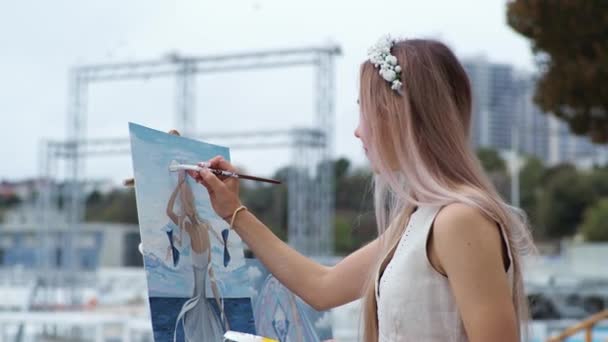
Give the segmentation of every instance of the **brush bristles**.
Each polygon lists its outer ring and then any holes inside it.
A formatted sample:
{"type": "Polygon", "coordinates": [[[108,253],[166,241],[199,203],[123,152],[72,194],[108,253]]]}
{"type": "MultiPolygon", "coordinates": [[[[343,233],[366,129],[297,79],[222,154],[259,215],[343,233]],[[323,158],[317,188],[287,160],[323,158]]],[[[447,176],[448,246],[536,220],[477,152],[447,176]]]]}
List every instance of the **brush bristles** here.
{"type": "Polygon", "coordinates": [[[179,170],[179,166],[180,164],[176,160],[172,160],[169,165],[169,171],[171,172],[175,172],[179,170]]]}
{"type": "Polygon", "coordinates": [[[200,171],[201,167],[200,166],[184,164],[175,163],[171,163],[169,166],[169,170],[172,172],[174,172],[184,170],[200,171]]]}

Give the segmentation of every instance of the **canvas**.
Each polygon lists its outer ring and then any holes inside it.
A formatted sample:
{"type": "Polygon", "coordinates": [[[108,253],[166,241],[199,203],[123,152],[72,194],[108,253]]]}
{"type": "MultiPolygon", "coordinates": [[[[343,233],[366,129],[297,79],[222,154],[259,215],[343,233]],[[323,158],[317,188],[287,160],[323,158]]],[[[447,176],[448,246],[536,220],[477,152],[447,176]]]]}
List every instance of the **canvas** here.
{"type": "Polygon", "coordinates": [[[169,172],[169,165],[174,162],[193,164],[220,155],[230,161],[228,148],[169,134],[131,123],[129,126],[139,222],[154,338],[156,342],[167,341],[223,341],[223,332],[230,330],[270,337],[283,342],[313,342],[331,338],[330,313],[317,312],[292,293],[273,277],[256,259],[245,259],[243,243],[235,232],[229,230],[228,224],[213,212],[207,190],[183,172],[169,172]]]}
{"type": "Polygon", "coordinates": [[[275,339],[282,342],[317,342],[332,339],[331,316],[329,311],[320,312],[315,310],[290,291],[268,272],[266,268],[256,259],[246,259],[249,279],[253,288],[252,295],[256,330],[259,335],[275,339]]]}
{"type": "Polygon", "coordinates": [[[136,187],[137,207],[147,281],[152,324],[155,341],[223,341],[222,336],[227,329],[255,334],[250,285],[241,240],[234,232],[228,232],[228,225],[213,212],[206,190],[183,172],[170,172],[168,167],[172,161],[194,164],[220,155],[229,160],[229,149],[157,131],[135,124],[130,124],[131,147],[136,187]]]}

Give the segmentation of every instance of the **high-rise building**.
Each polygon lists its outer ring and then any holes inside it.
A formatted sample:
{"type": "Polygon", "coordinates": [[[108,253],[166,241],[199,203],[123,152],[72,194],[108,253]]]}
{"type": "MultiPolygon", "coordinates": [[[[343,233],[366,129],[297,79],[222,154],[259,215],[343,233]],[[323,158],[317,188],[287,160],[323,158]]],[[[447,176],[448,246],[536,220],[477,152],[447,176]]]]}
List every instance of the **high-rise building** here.
{"type": "Polygon", "coordinates": [[[472,144],[476,147],[490,147],[500,149],[510,149],[512,137],[510,128],[514,121],[515,109],[514,105],[517,97],[517,89],[513,75],[512,67],[508,65],[491,63],[483,57],[463,61],[464,67],[468,74],[471,81],[473,96],[472,144]]]}
{"type": "Polygon", "coordinates": [[[594,144],[587,137],[574,135],[565,122],[549,114],[544,113],[533,103],[536,81],[532,75],[515,71],[511,65],[490,62],[484,57],[463,60],[463,65],[470,79],[473,95],[473,117],[471,142],[475,148],[488,147],[502,151],[516,148],[521,153],[536,156],[547,164],[552,165],[567,162],[586,168],[595,165],[605,165],[608,160],[608,147],[594,144]]]}
{"type": "Polygon", "coordinates": [[[566,122],[562,121],[554,116],[550,116],[550,132],[549,157],[546,164],[553,165],[566,162],[574,164],[578,167],[583,168],[589,168],[595,165],[606,165],[608,161],[608,147],[604,145],[595,144],[591,142],[590,138],[573,134],[566,122]]]}
{"type": "Polygon", "coordinates": [[[517,132],[519,140],[518,150],[522,153],[535,156],[543,161],[548,162],[550,158],[550,142],[553,135],[551,126],[551,122],[554,118],[544,114],[539,107],[534,104],[533,99],[535,88],[535,80],[527,74],[521,73],[518,77],[519,96],[517,102],[517,120],[518,118],[517,132]]]}

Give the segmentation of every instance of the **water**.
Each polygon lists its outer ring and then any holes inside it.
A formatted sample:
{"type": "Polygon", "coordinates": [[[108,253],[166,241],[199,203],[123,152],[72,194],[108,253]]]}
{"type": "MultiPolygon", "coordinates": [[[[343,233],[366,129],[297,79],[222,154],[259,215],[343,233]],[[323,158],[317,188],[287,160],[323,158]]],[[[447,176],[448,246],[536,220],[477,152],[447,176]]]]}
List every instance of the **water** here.
{"type": "MultiPolygon", "coordinates": [[[[151,315],[155,341],[172,341],[175,327],[176,319],[183,305],[189,298],[171,297],[152,297],[150,300],[151,315]]],[[[224,298],[224,309],[228,318],[231,330],[255,334],[255,326],[252,313],[253,309],[249,298],[224,298]]],[[[177,332],[177,341],[184,341],[183,330],[180,322],[177,332]]],[[[214,299],[207,298],[207,299],[216,312],[219,318],[219,309],[214,299]]]]}

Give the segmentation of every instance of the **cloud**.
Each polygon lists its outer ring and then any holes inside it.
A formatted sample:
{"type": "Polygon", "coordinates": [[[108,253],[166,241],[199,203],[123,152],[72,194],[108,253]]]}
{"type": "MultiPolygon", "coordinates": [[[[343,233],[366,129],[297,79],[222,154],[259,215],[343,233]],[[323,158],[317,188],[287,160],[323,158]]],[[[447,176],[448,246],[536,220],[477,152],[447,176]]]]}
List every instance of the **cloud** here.
{"type": "Polygon", "coordinates": [[[247,271],[247,274],[250,280],[253,281],[262,276],[262,272],[256,267],[252,266],[250,266],[247,271]]]}
{"type": "Polygon", "coordinates": [[[329,312],[325,312],[314,324],[317,329],[327,329],[331,328],[332,323],[332,319],[330,314],[329,312]]]}

